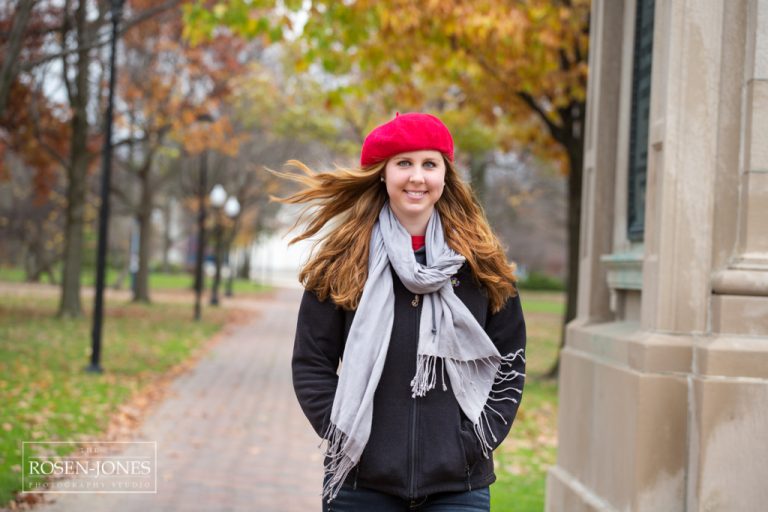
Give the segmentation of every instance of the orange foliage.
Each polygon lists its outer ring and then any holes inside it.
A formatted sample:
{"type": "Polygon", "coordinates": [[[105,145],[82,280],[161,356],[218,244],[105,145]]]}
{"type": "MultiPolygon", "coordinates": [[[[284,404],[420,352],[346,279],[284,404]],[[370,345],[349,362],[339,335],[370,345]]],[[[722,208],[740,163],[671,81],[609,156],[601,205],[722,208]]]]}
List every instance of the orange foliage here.
{"type": "MultiPolygon", "coordinates": [[[[220,113],[219,105],[232,93],[231,81],[243,71],[244,64],[239,56],[245,43],[234,37],[222,34],[203,45],[192,47],[182,39],[183,23],[180,5],[144,22],[127,32],[124,38],[127,57],[126,68],[120,79],[120,93],[130,109],[119,117],[120,125],[147,134],[153,144],[160,144],[165,133],[180,143],[188,153],[195,154],[207,148],[234,155],[242,138],[234,134],[230,121],[220,113]],[[210,123],[198,122],[198,117],[204,114],[211,115],[215,120],[210,123]]],[[[141,10],[152,6],[152,0],[130,0],[133,10],[141,10]]]]}
{"type": "MultiPolygon", "coordinates": [[[[10,173],[5,167],[7,162],[5,157],[10,151],[33,170],[34,202],[39,204],[48,200],[57,176],[61,171],[60,159],[66,160],[68,156],[70,129],[68,122],[70,114],[66,106],[52,102],[33,86],[30,76],[16,78],[11,84],[5,110],[0,120],[0,180],[10,179],[10,173]]],[[[41,57],[45,52],[46,39],[62,21],[62,6],[47,2],[41,2],[36,5],[29,18],[17,64],[19,68],[41,57]]],[[[0,46],[4,45],[11,30],[14,9],[12,5],[7,10],[0,10],[0,46]]]]}
{"type": "MultiPolygon", "coordinates": [[[[70,126],[65,118],[64,107],[52,103],[41,94],[34,91],[17,80],[11,87],[8,104],[4,114],[0,121],[0,155],[12,150],[26,165],[34,169],[35,174],[33,179],[35,194],[35,202],[39,204],[47,200],[61,168],[57,157],[66,158],[69,145],[70,126]]],[[[0,177],[8,177],[8,170],[3,168],[5,160],[0,157],[0,177]]]]}

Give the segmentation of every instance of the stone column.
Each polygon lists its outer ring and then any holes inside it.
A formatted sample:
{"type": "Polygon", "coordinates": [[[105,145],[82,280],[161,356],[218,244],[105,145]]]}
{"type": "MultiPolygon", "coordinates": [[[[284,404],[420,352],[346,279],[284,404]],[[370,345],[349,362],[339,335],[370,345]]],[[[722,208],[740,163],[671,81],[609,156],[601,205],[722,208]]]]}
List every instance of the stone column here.
{"type": "Polygon", "coordinates": [[[768,345],[768,0],[749,0],[729,3],[724,21],[731,30],[723,38],[723,70],[721,78],[728,88],[721,101],[723,150],[718,159],[718,175],[715,193],[715,228],[709,335],[697,340],[690,384],[691,390],[687,502],[689,510],[764,510],[768,505],[768,345]]]}

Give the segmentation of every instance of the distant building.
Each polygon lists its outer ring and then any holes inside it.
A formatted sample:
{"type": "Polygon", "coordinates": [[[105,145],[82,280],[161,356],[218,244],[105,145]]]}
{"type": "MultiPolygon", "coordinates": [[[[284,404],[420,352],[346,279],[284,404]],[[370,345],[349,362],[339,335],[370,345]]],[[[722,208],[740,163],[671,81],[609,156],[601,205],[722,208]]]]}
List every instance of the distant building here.
{"type": "Polygon", "coordinates": [[[272,225],[276,228],[274,232],[267,234],[262,234],[252,245],[250,249],[250,278],[261,283],[276,286],[299,287],[298,274],[301,267],[308,259],[314,241],[304,241],[289,246],[290,240],[301,233],[301,229],[290,230],[303,207],[302,205],[282,205],[272,225]]]}
{"type": "Polygon", "coordinates": [[[291,287],[300,287],[298,276],[299,270],[308,257],[311,243],[304,242],[288,247],[288,241],[294,236],[285,228],[277,232],[262,238],[252,246],[251,253],[250,278],[260,283],[276,286],[291,287]]]}

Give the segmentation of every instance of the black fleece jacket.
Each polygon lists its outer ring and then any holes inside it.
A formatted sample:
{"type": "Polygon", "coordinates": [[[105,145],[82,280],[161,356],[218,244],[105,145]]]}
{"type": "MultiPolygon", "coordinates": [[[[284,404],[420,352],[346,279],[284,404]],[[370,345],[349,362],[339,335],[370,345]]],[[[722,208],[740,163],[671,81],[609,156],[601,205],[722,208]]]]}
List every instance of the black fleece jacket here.
{"type": "MultiPolygon", "coordinates": [[[[448,390],[443,392],[440,367],[437,386],[423,397],[411,398],[410,383],[416,371],[418,329],[422,307],[421,297],[407,290],[393,270],[395,306],[393,330],[382,374],[374,398],[371,435],[358,464],[349,474],[346,483],[387,493],[406,499],[414,499],[443,491],[460,491],[487,486],[496,480],[492,458],[485,458],[471,422],[464,414],[455,398],[447,374],[445,380],[448,390]]],[[[305,290],[300,307],[292,362],[293,384],[300,405],[315,431],[322,437],[328,426],[338,380],[337,371],[355,312],[342,310],[330,300],[322,302],[311,292],[305,290]]],[[[485,330],[503,356],[525,348],[526,333],[519,295],[509,299],[498,313],[491,314],[487,296],[465,263],[452,280],[455,292],[485,330]]],[[[513,369],[521,374],[516,379],[503,383],[493,396],[514,398],[518,403],[508,400],[494,401],[493,406],[505,420],[490,412],[486,415],[496,439],[487,439],[495,449],[509,433],[522,396],[511,388],[523,389],[525,366],[522,357],[513,361],[513,369]]]]}

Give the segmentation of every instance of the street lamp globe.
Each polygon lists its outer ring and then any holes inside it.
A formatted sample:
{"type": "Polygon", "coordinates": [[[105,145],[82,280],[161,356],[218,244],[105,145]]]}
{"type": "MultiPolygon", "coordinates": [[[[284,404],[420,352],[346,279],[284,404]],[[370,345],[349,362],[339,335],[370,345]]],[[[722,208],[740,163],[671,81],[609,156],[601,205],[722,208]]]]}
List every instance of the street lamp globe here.
{"type": "Polygon", "coordinates": [[[222,185],[216,184],[210,193],[210,201],[212,206],[216,208],[221,208],[224,204],[227,199],[227,194],[225,190],[222,185]]]}
{"type": "Polygon", "coordinates": [[[240,204],[236,197],[232,196],[227,199],[227,200],[224,206],[224,211],[227,216],[231,218],[235,218],[239,214],[240,210],[240,204]]]}

